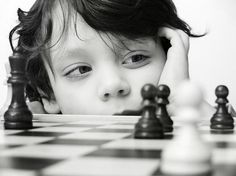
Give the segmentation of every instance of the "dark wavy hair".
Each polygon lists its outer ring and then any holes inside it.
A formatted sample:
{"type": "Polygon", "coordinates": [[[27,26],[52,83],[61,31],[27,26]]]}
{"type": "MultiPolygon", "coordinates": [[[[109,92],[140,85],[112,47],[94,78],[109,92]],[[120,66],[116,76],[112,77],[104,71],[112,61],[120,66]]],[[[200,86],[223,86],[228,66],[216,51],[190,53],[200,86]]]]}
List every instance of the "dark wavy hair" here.
{"type": "MultiPolygon", "coordinates": [[[[53,20],[52,13],[55,3],[59,3],[64,15],[64,22],[62,36],[64,31],[66,31],[67,22],[70,16],[70,11],[74,11],[80,14],[87,23],[90,26],[98,32],[100,32],[114,36],[119,40],[121,36],[131,40],[135,40],[144,37],[150,37],[154,39],[157,37],[157,33],[160,27],[169,26],[182,30],[191,37],[196,37],[198,36],[191,33],[191,28],[182,20],[178,17],[175,5],[171,0],[37,0],[28,12],[23,11],[19,8],[17,12],[19,20],[19,24],[10,31],[9,38],[13,53],[15,48],[19,48],[22,53],[28,60],[27,71],[30,82],[26,89],[26,94],[31,101],[37,100],[41,101],[41,95],[50,100],[54,98],[53,90],[52,90],[47,72],[45,68],[43,57],[44,53],[53,46],[48,46],[51,39],[53,28],[53,20]],[[19,36],[17,46],[13,47],[13,37],[15,33],[19,36]]],[[[163,39],[162,44],[165,51],[167,50],[170,45],[169,42],[163,39]]],[[[50,63],[50,58],[46,61],[50,63]]]]}

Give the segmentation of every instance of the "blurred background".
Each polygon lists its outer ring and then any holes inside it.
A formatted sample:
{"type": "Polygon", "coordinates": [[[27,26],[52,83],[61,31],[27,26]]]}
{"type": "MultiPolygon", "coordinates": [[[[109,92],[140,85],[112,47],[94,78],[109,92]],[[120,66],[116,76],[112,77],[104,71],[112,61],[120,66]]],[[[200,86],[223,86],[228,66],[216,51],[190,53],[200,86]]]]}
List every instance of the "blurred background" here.
{"type": "MultiPolygon", "coordinates": [[[[227,85],[230,91],[228,99],[233,106],[236,107],[236,73],[235,69],[236,65],[236,0],[190,0],[173,0],[177,8],[179,16],[185,20],[192,28],[194,33],[199,34],[207,32],[208,34],[203,37],[190,39],[190,51],[189,55],[190,69],[190,73],[191,79],[197,82],[201,85],[205,92],[206,99],[210,104],[214,105],[215,98],[214,91],[216,86],[222,84],[227,85]]],[[[17,16],[16,12],[18,8],[22,8],[22,10],[28,10],[34,2],[33,0],[29,1],[23,0],[10,0],[6,1],[0,1],[0,54],[0,109],[6,100],[7,94],[7,87],[4,83],[6,80],[6,73],[4,63],[8,62],[8,57],[12,54],[8,40],[8,33],[17,23],[17,16]]]]}

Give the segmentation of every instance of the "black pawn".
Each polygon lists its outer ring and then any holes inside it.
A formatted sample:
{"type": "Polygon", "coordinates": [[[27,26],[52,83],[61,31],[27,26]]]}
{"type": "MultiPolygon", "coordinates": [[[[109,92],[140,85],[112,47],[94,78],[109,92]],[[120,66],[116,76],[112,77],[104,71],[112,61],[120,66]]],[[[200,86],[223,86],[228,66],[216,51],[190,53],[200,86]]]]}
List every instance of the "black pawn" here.
{"type": "Polygon", "coordinates": [[[229,91],[227,87],[223,85],[219,85],[215,90],[215,95],[216,93],[217,98],[215,102],[217,103],[217,108],[215,113],[211,119],[211,126],[210,124],[211,129],[216,130],[232,130],[234,127],[234,120],[232,116],[228,112],[227,106],[226,105],[228,102],[227,97],[229,93],[229,91]]]}
{"type": "Polygon", "coordinates": [[[138,122],[135,126],[134,136],[135,138],[150,139],[160,139],[164,137],[163,128],[162,123],[161,125],[160,119],[156,118],[156,107],[155,98],[157,94],[156,88],[155,86],[150,84],[145,84],[141,91],[141,93],[143,100],[142,105],[143,105],[141,117],[138,122]]]}
{"type": "Polygon", "coordinates": [[[164,131],[165,132],[172,132],[173,130],[173,122],[168,113],[166,108],[167,104],[169,104],[168,98],[170,94],[170,90],[168,86],[166,85],[159,85],[157,88],[157,104],[156,115],[161,121],[163,125],[164,131]]]}
{"type": "Polygon", "coordinates": [[[12,56],[9,57],[9,59],[11,70],[11,77],[9,77],[8,81],[12,86],[12,96],[11,103],[8,108],[4,115],[4,119],[5,119],[4,125],[5,129],[29,129],[33,127],[32,122],[32,114],[30,110],[29,110],[25,101],[25,87],[28,81],[25,72],[27,61],[20,53],[19,51],[15,51],[12,56]]]}

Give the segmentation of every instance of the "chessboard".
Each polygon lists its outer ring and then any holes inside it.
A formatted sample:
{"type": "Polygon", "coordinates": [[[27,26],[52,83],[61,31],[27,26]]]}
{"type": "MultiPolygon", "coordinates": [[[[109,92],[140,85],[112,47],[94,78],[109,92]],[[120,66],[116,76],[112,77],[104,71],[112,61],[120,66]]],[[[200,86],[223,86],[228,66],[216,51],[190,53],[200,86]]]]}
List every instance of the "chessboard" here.
{"type": "MultiPolygon", "coordinates": [[[[62,115],[34,115],[33,125],[33,129],[25,130],[6,130],[3,126],[3,122],[1,122],[0,131],[0,176],[6,176],[16,175],[19,176],[73,176],[77,175],[90,176],[161,176],[162,174],[160,170],[161,156],[162,151],[175,135],[178,135],[178,131],[182,123],[178,121],[174,123],[174,131],[171,133],[165,133],[164,139],[135,139],[133,136],[134,126],[140,117],[138,116],[96,116],[62,115]]],[[[211,133],[208,121],[202,121],[198,126],[202,137],[209,145],[212,149],[213,156],[212,159],[212,176],[236,176],[236,133],[224,134],[211,133]]]]}

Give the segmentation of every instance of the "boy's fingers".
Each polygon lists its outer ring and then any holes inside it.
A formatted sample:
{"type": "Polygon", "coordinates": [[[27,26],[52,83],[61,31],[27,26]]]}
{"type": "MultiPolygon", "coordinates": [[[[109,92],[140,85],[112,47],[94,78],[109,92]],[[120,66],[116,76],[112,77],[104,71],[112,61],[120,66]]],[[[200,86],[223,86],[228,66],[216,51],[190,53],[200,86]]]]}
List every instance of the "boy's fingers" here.
{"type": "Polygon", "coordinates": [[[166,27],[163,27],[159,29],[158,33],[159,37],[163,37],[167,38],[170,42],[171,46],[175,46],[176,44],[181,42],[181,40],[177,32],[174,30],[170,28],[166,27]]]}
{"type": "Polygon", "coordinates": [[[236,112],[232,105],[231,104],[227,104],[228,110],[229,113],[234,117],[236,117],[236,112]]]}
{"type": "Polygon", "coordinates": [[[182,45],[183,45],[185,50],[188,52],[189,48],[189,36],[183,31],[178,29],[174,29],[166,27],[163,27],[159,29],[158,33],[159,37],[163,37],[167,38],[170,42],[171,46],[178,47],[182,45]]]}
{"type": "Polygon", "coordinates": [[[164,84],[168,85],[171,91],[171,93],[169,97],[170,104],[168,106],[168,112],[173,115],[175,112],[176,107],[174,101],[175,103],[175,91],[179,84],[185,80],[189,79],[188,60],[188,47],[189,43],[187,33],[186,35],[183,31],[171,29],[171,28],[164,27],[159,30],[159,37],[163,37],[167,38],[170,42],[171,46],[168,50],[167,53],[167,59],[160,78],[159,83],[160,84],[164,84]]]}
{"type": "Polygon", "coordinates": [[[188,69],[188,65],[187,52],[185,47],[183,43],[186,42],[188,45],[188,37],[182,32],[165,27],[164,27],[160,29],[158,33],[160,37],[166,37],[171,42],[171,46],[167,53],[167,59],[160,79],[159,84],[167,84],[170,88],[174,88],[175,87],[177,83],[181,82],[185,79],[189,79],[188,69]]]}
{"type": "Polygon", "coordinates": [[[32,113],[41,114],[45,114],[46,113],[43,106],[40,102],[36,101],[32,101],[34,102],[29,102],[27,103],[28,107],[32,113]]]}
{"type": "Polygon", "coordinates": [[[175,31],[180,35],[180,36],[184,44],[185,48],[188,53],[189,49],[189,38],[188,34],[187,34],[183,31],[178,29],[178,30],[175,31]]]}

